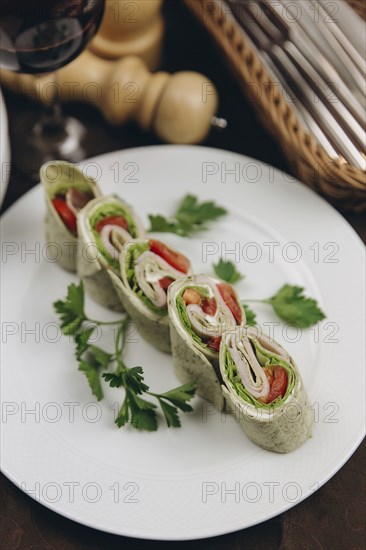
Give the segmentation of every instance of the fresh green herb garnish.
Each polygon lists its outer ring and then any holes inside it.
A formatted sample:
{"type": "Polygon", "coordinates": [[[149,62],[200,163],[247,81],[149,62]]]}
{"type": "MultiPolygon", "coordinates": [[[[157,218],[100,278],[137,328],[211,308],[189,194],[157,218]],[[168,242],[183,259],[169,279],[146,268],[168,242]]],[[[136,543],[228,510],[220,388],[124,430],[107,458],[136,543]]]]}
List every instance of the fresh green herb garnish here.
{"type": "Polygon", "coordinates": [[[81,282],[80,285],[70,284],[68,288],[66,299],[64,301],[58,300],[53,304],[56,312],[60,317],[61,321],[61,325],[60,326],[64,335],[74,335],[78,332],[86,318],[84,310],[84,294],[83,285],[81,282]]]}
{"type": "Polygon", "coordinates": [[[142,395],[154,397],[159,404],[169,427],[180,427],[179,411],[188,412],[194,410],[187,402],[191,400],[195,394],[196,385],[192,383],[181,386],[162,394],[152,393],[144,381],[143,370],[140,366],[128,368],[123,361],[123,354],[126,342],[126,333],[130,320],[127,316],[121,320],[113,322],[103,322],[91,319],[85,314],[84,305],[84,290],[82,281],[79,285],[71,284],[68,288],[66,299],[55,302],[54,307],[61,320],[61,327],[63,334],[72,336],[76,346],[75,354],[79,365],[79,370],[85,374],[92,392],[98,400],[103,399],[102,378],[112,387],[118,388],[123,387],[125,391],[125,398],[116,419],[115,423],[120,427],[130,422],[133,427],[143,430],[154,431],[158,429],[157,405],[142,398],[142,395]],[[117,333],[114,353],[109,353],[89,342],[91,335],[98,326],[117,326],[117,333]],[[109,367],[112,363],[116,363],[116,368],[114,372],[101,372],[109,367]]]}
{"type": "Polygon", "coordinates": [[[256,320],[256,314],[247,304],[243,303],[242,304],[242,305],[244,309],[246,317],[246,325],[249,326],[255,326],[257,325],[256,320]]]}
{"type": "MultiPolygon", "coordinates": [[[[278,316],[283,320],[300,328],[309,328],[325,318],[325,315],[319,307],[316,301],[312,298],[308,298],[303,294],[304,290],[303,288],[286,284],[271,298],[262,300],[246,300],[246,302],[257,302],[271,305],[278,316]]],[[[245,277],[237,271],[234,262],[221,260],[213,266],[215,273],[219,278],[232,284],[234,284],[245,277]]],[[[247,303],[242,302],[246,315],[246,324],[252,326],[256,326],[256,313],[249,307],[247,303]]]]}
{"type": "Polygon", "coordinates": [[[93,395],[97,398],[98,402],[104,398],[101,382],[100,373],[100,366],[97,361],[93,361],[93,357],[90,353],[87,360],[79,359],[79,368],[77,368],[87,376],[88,383],[93,395]]]}
{"type": "Polygon", "coordinates": [[[101,376],[109,383],[111,387],[123,387],[125,390],[125,398],[115,421],[119,428],[129,422],[136,428],[151,431],[156,431],[158,427],[156,411],[156,405],[140,397],[143,394],[149,395],[157,399],[164,414],[168,427],[180,427],[181,425],[178,413],[178,408],[184,412],[188,412],[194,410],[186,403],[194,396],[196,388],[196,384],[187,384],[174,389],[162,394],[157,394],[149,391],[149,387],[144,382],[143,370],[140,366],[132,368],[128,368],[123,361],[123,353],[125,345],[125,332],[130,320],[128,317],[120,324],[116,340],[115,359],[117,363],[117,367],[114,373],[105,373],[101,376]],[[171,405],[165,402],[170,401],[171,405]]]}
{"type": "Polygon", "coordinates": [[[257,302],[271,305],[276,313],[281,319],[298,327],[303,329],[308,328],[314,325],[325,318],[325,315],[314,299],[303,296],[304,288],[285,284],[275,295],[268,299],[260,300],[251,300],[247,299],[246,302],[257,302]]]}
{"type": "Polygon", "coordinates": [[[231,284],[234,284],[239,281],[245,278],[245,275],[243,275],[237,270],[235,265],[233,262],[220,259],[218,263],[213,265],[214,271],[217,276],[221,279],[231,284]]]}
{"type": "Polygon", "coordinates": [[[314,299],[305,297],[303,288],[286,284],[277,293],[265,302],[271,304],[276,313],[281,319],[294,324],[301,328],[306,328],[311,326],[324,319],[325,315],[319,307],[317,303],[314,299]]]}
{"type": "Polygon", "coordinates": [[[206,222],[214,220],[226,214],[227,211],[212,201],[208,201],[200,203],[195,195],[186,195],[181,202],[177,210],[173,216],[166,218],[160,215],[149,215],[150,223],[151,224],[149,232],[162,232],[173,233],[185,237],[191,236],[194,233],[206,229],[206,222]]]}

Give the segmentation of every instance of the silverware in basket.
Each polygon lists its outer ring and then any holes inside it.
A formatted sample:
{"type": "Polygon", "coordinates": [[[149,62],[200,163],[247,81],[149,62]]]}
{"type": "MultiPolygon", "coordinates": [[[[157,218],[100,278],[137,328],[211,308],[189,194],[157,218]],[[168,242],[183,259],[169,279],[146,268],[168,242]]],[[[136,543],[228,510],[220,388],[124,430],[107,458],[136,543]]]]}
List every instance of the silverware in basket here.
{"type": "Polygon", "coordinates": [[[240,1],[228,0],[234,15],[251,40],[261,59],[274,80],[279,84],[290,99],[297,114],[304,125],[313,133],[331,158],[342,157],[347,162],[364,170],[366,166],[365,135],[365,63],[362,56],[335,21],[330,20],[324,5],[317,0],[298,0],[297,7],[293,3],[282,0],[244,0],[240,1]]]}

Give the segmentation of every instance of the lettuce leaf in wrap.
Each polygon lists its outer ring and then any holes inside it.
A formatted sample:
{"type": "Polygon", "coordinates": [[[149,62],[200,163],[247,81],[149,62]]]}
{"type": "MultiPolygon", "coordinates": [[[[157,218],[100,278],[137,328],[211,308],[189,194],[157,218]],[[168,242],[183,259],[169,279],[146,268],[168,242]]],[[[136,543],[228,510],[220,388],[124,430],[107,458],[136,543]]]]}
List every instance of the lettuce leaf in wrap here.
{"type": "Polygon", "coordinates": [[[234,310],[237,314],[237,320],[218,288],[224,283],[213,277],[199,274],[184,278],[172,284],[168,292],[168,300],[174,371],[182,383],[196,382],[197,386],[197,393],[214,404],[219,411],[225,406],[221,388],[222,381],[219,366],[219,345],[222,334],[229,329],[234,330],[238,323],[242,326],[245,324],[245,314],[235,290],[225,283],[221,290],[230,290],[231,299],[237,304],[234,310]],[[197,292],[201,298],[200,303],[197,297],[196,303],[188,303],[187,290],[197,292]]]}
{"type": "Polygon", "coordinates": [[[134,242],[129,246],[124,257],[126,273],[128,283],[131,289],[150,310],[160,316],[166,316],[167,312],[166,308],[157,307],[144,293],[139,287],[136,276],[135,264],[139,257],[145,252],[149,250],[149,246],[148,242],[134,242]]]}
{"type": "Polygon", "coordinates": [[[128,226],[127,230],[131,237],[131,240],[141,236],[141,232],[133,216],[127,206],[128,205],[118,204],[116,202],[110,203],[106,202],[95,209],[90,216],[89,221],[98,251],[109,266],[118,274],[119,272],[119,259],[111,255],[104,245],[100,234],[96,229],[97,223],[106,218],[116,216],[121,216],[126,219],[128,226]]]}
{"type": "Polygon", "coordinates": [[[251,340],[256,351],[256,355],[262,367],[269,367],[272,365],[279,365],[285,369],[288,376],[288,380],[286,392],[284,396],[280,396],[270,403],[265,403],[257,399],[247,391],[239,374],[235,363],[230,353],[226,344],[223,344],[225,361],[225,367],[228,381],[232,384],[232,386],[240,397],[249,403],[259,408],[271,408],[282,405],[293,389],[295,382],[295,374],[292,366],[282,358],[273,354],[271,355],[268,351],[261,347],[259,343],[249,337],[249,340],[251,340]]]}
{"type": "Polygon", "coordinates": [[[313,416],[301,375],[294,361],[279,344],[261,332],[259,328],[245,327],[224,334],[220,349],[220,368],[223,382],[222,389],[225,396],[228,410],[233,413],[246,435],[256,444],[268,450],[281,453],[290,452],[304,443],[312,434],[313,416]],[[283,379],[286,383],[285,387],[281,386],[272,391],[276,379],[270,376],[264,375],[266,369],[272,373],[277,369],[286,371],[283,379]]]}
{"type": "MultiPolygon", "coordinates": [[[[186,305],[183,298],[184,289],[177,298],[176,303],[177,311],[183,326],[189,335],[199,346],[204,348],[208,348],[204,341],[192,328],[188,315],[186,305]]],[[[207,290],[202,287],[197,286],[193,286],[189,288],[191,288],[198,291],[203,298],[207,298],[208,294],[207,290]]]]}
{"type": "Polygon", "coordinates": [[[96,301],[107,308],[119,311],[124,310],[111,277],[120,277],[120,266],[119,257],[123,247],[137,237],[145,237],[145,232],[141,222],[131,207],[116,195],[98,198],[88,203],[78,215],[78,226],[79,242],[77,262],[77,271],[84,283],[86,292],[96,301]],[[124,228],[120,227],[113,218],[123,218],[124,228]],[[98,226],[103,226],[99,231],[98,226]]]}
{"type": "Polygon", "coordinates": [[[124,247],[120,256],[120,277],[111,274],[115,289],[124,307],[137,327],[139,334],[156,348],[166,353],[171,353],[171,347],[168,314],[167,295],[168,287],[176,280],[186,275],[171,266],[168,261],[169,257],[182,259],[187,271],[192,270],[189,260],[178,252],[168,247],[159,241],[151,239],[133,241],[124,247]]]}

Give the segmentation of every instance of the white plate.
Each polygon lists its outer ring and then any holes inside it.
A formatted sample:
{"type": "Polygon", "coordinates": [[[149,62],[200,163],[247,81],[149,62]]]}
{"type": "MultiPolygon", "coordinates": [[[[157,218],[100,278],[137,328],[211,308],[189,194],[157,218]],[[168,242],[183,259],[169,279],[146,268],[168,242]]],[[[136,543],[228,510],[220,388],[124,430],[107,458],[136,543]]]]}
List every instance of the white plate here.
{"type": "Polygon", "coordinates": [[[6,108],[2,93],[0,88],[0,168],[1,172],[0,177],[0,207],[2,203],[6,192],[10,171],[10,144],[8,132],[8,121],[6,108]]]}
{"type": "MultiPolygon", "coordinates": [[[[162,234],[165,241],[189,254],[197,271],[209,271],[221,252],[204,259],[201,247],[226,251],[239,247],[241,256],[239,268],[248,277],[237,286],[241,297],[270,297],[285,281],[305,287],[308,294],[318,299],[328,318],[316,329],[297,334],[293,329],[283,330],[283,325],[274,325],[274,337],[285,345],[298,362],[313,405],[316,422],[314,435],[303,447],[285,456],[264,451],[248,441],[233,418],[215,413],[209,405],[196,397],[194,413],[183,415],[181,429],[167,429],[162,423],[157,433],[141,433],[128,428],[118,430],[113,423],[113,403],[121,399],[122,391],[107,388],[105,401],[95,405],[83,375],[76,368],[72,344],[56,333],[56,317],[50,304],[64,295],[68,284],[77,279],[46,260],[47,250],[43,244],[43,198],[40,186],[30,192],[6,213],[2,222],[3,240],[2,299],[3,351],[1,382],[3,405],[2,434],[2,471],[17,485],[56,512],[84,524],[105,531],[139,538],[181,540],[219,535],[259,523],[291,507],[317,489],[337,471],[356,449],[364,434],[364,250],[361,241],[341,216],[316,194],[268,165],[225,151],[197,147],[165,146],[123,151],[101,156],[86,163],[88,175],[97,175],[104,192],[116,192],[136,207],[144,219],[148,213],[171,213],[182,196],[188,192],[217,201],[228,208],[230,215],[211,225],[210,229],[189,240],[162,234]],[[271,262],[269,250],[275,251],[271,262]]],[[[128,344],[128,365],[143,365],[147,382],[157,391],[177,386],[170,359],[141,341],[128,344]]],[[[260,323],[279,321],[266,306],[257,306],[260,323]]],[[[89,312],[107,318],[113,315],[88,301],[89,312]]]]}

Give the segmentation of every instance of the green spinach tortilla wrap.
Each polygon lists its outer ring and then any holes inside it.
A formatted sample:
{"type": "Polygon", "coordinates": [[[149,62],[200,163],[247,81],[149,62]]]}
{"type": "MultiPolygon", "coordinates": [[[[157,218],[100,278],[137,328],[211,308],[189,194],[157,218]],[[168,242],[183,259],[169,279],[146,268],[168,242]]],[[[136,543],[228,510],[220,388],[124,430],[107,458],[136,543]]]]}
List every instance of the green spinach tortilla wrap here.
{"type": "Polygon", "coordinates": [[[156,348],[166,353],[171,353],[167,298],[168,289],[173,282],[185,276],[191,272],[191,263],[185,256],[161,242],[153,239],[147,240],[138,240],[127,244],[122,251],[120,257],[120,278],[115,275],[111,276],[116,290],[123,306],[135,324],[139,334],[156,348]]]}
{"type": "Polygon", "coordinates": [[[77,222],[79,242],[77,258],[77,271],[84,284],[85,290],[95,301],[108,308],[117,311],[124,311],[112,281],[111,273],[120,278],[120,268],[119,255],[125,244],[135,239],[144,237],[145,233],[143,226],[131,207],[118,197],[112,195],[95,199],[89,202],[83,210],[79,213],[77,222]]]}
{"type": "Polygon", "coordinates": [[[220,349],[220,368],[223,381],[223,391],[227,401],[227,408],[233,412],[245,433],[254,443],[268,450],[283,453],[289,452],[300,446],[311,436],[313,424],[313,416],[299,371],[290,355],[280,345],[256,328],[246,327],[224,333],[220,349]]]}
{"type": "Polygon", "coordinates": [[[63,268],[69,271],[76,271],[77,245],[77,214],[90,200],[102,195],[95,181],[85,176],[75,165],[62,161],[51,161],[42,166],[40,173],[40,177],[45,193],[46,205],[45,228],[45,238],[51,252],[53,260],[63,268]]]}
{"type": "Polygon", "coordinates": [[[221,387],[222,383],[219,366],[219,350],[222,334],[228,330],[233,330],[238,326],[245,326],[245,314],[236,292],[232,286],[217,279],[206,275],[194,275],[175,282],[169,289],[168,294],[169,316],[170,320],[173,363],[176,374],[183,383],[193,382],[197,383],[197,393],[214,404],[218,410],[222,410],[224,406],[224,400],[221,387]]]}

